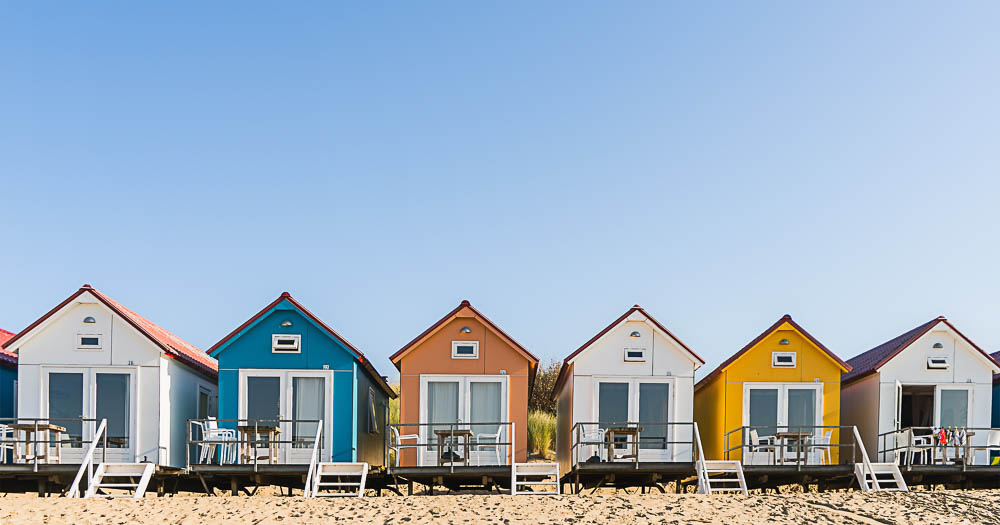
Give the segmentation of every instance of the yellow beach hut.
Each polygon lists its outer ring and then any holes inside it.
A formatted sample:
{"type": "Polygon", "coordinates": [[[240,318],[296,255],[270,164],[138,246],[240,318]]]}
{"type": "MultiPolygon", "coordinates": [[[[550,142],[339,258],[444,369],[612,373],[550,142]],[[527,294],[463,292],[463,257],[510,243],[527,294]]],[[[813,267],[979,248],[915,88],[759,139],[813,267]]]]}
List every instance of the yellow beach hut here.
{"type": "Polygon", "coordinates": [[[706,458],[740,460],[745,464],[837,464],[839,435],[838,427],[840,418],[840,377],[852,368],[796,323],[789,315],[785,315],[696,384],[694,395],[694,419],[698,424],[706,458]]]}

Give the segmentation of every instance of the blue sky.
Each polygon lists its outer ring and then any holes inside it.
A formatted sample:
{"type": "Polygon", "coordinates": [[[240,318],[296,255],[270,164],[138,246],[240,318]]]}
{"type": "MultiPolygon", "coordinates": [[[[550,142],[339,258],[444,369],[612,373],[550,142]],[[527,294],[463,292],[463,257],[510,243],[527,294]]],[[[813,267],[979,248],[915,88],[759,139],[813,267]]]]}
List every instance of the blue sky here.
{"type": "Polygon", "coordinates": [[[545,360],[562,358],[635,303],[639,303],[709,361],[701,376],[787,312],[845,360],[942,313],[987,351],[1000,350],[1000,220],[1000,98],[1000,5],[994,3],[732,2],[276,3],[32,3],[0,6],[0,173],[3,299],[0,303],[0,326],[17,332],[87,282],[196,345],[206,349],[286,289],[361,349],[384,374],[396,373],[385,358],[465,298],[545,360]]]}

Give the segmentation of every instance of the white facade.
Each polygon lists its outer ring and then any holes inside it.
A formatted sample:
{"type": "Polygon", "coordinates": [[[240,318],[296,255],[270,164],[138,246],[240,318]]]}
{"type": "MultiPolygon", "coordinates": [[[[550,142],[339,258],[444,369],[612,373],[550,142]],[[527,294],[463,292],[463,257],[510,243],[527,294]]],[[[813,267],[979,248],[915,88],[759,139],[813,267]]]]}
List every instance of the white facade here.
{"type": "MultiPolygon", "coordinates": [[[[947,426],[986,429],[991,428],[993,374],[1000,372],[1000,368],[945,322],[939,322],[928,331],[904,348],[876,371],[875,375],[852,383],[843,389],[842,413],[857,426],[870,453],[896,446],[895,436],[878,436],[908,427],[935,427],[947,426]],[[919,401],[904,401],[904,396],[915,395],[923,399],[926,409],[913,408],[919,401]],[[874,404],[877,411],[872,413],[873,397],[878,397],[874,404]],[[856,413],[858,417],[850,417],[850,413],[856,413]]],[[[985,444],[988,431],[980,429],[971,440],[974,445],[985,444]]],[[[976,464],[986,464],[985,452],[980,451],[975,459],[976,464]]]]}
{"type": "MultiPolygon", "coordinates": [[[[70,301],[8,347],[19,354],[18,418],[36,418],[79,417],[95,419],[101,416],[109,419],[109,435],[108,461],[147,461],[167,466],[185,467],[186,420],[207,417],[214,406],[216,397],[216,381],[169,355],[141,332],[87,291],[70,301]]],[[[53,423],[68,427],[68,433],[85,440],[91,440],[97,424],[85,422],[74,429],[60,422],[53,423]]],[[[78,463],[86,449],[80,446],[64,445],[61,451],[62,463],[78,463]]]]}
{"type": "Polygon", "coordinates": [[[577,428],[583,430],[594,428],[600,424],[626,421],[639,424],[642,428],[640,443],[647,443],[639,452],[639,461],[691,461],[694,373],[704,362],[638,308],[633,308],[628,315],[587,346],[576,352],[563,366],[566,377],[557,395],[559,416],[557,446],[561,468],[567,469],[572,461],[586,461],[590,455],[597,452],[596,447],[579,447],[574,451],[570,449],[580,436],[577,428]]]}

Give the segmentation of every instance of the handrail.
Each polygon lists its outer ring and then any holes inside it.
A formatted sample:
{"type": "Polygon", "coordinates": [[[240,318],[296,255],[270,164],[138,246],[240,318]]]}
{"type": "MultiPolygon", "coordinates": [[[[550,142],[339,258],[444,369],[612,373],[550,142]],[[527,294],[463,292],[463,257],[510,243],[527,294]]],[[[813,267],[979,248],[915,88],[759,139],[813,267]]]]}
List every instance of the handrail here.
{"type": "Polygon", "coordinates": [[[107,421],[106,419],[102,419],[84,458],[66,496],[71,498],[79,496],[79,484],[83,475],[85,470],[88,472],[88,484],[93,481],[92,472],[93,456],[100,441],[103,434],[105,433],[107,421]]]}
{"type": "MultiPolygon", "coordinates": [[[[810,461],[808,455],[810,449],[836,449],[842,460],[846,458],[844,449],[850,449],[852,464],[856,458],[856,443],[845,443],[843,439],[850,426],[846,425],[743,425],[723,433],[723,452],[725,459],[730,459],[732,453],[756,446],[749,442],[750,430],[773,430],[777,432],[786,431],[809,435],[806,440],[797,439],[792,443],[785,443],[781,448],[790,452],[794,449],[794,456],[783,457],[783,461],[789,465],[794,464],[800,468],[804,464],[808,465],[810,461]],[[823,435],[825,431],[830,431],[830,443],[817,443],[812,439],[823,435]],[[735,433],[737,439],[730,439],[735,433]],[[833,432],[836,431],[836,441],[833,432]]],[[[777,450],[778,444],[773,442],[760,444],[765,449],[777,450]]],[[[777,465],[777,457],[771,458],[777,465]]],[[[747,461],[744,456],[743,461],[747,461]]]]}
{"type": "Polygon", "coordinates": [[[695,462],[699,493],[708,493],[707,478],[708,477],[707,468],[702,451],[702,445],[699,428],[697,422],[693,422],[693,445],[697,445],[693,455],[695,462]]]}
{"type": "Polygon", "coordinates": [[[876,491],[880,490],[879,482],[874,472],[867,452],[860,435],[856,426],[852,426],[854,437],[861,451],[863,463],[865,471],[862,472],[862,480],[867,479],[867,474],[871,473],[871,479],[876,491]]]}
{"type": "MultiPolygon", "coordinates": [[[[447,447],[449,451],[456,448],[456,438],[467,438],[470,455],[469,459],[458,456],[455,461],[438,458],[434,462],[440,465],[446,462],[453,473],[457,463],[464,463],[471,460],[476,447],[488,447],[501,448],[509,452],[508,464],[514,463],[516,458],[516,452],[514,436],[515,426],[513,421],[479,421],[471,422],[457,421],[449,423],[440,422],[434,423],[396,423],[387,425],[386,439],[387,455],[389,450],[395,450],[398,456],[402,451],[396,448],[412,448],[417,449],[417,464],[421,465],[424,452],[444,446],[438,443],[448,443],[447,447]],[[479,442],[477,434],[469,433],[474,427],[497,427],[498,433],[506,435],[508,439],[499,438],[495,441],[479,442]],[[394,428],[397,434],[402,436],[403,428],[407,427],[415,429],[418,433],[417,442],[403,446],[399,443],[394,444],[391,437],[394,428]],[[435,429],[443,431],[445,441],[441,441],[432,435],[435,429]]],[[[390,473],[396,468],[393,462],[387,462],[387,467],[390,473]]]]}
{"type": "MultiPolygon", "coordinates": [[[[573,424],[571,428],[570,437],[571,444],[570,451],[571,465],[580,464],[579,451],[583,446],[596,446],[597,442],[589,441],[584,442],[583,433],[587,431],[585,427],[595,427],[600,428],[616,426],[650,428],[663,428],[665,436],[643,436],[641,431],[637,437],[638,448],[643,451],[643,443],[655,440],[656,446],[652,449],[668,451],[670,455],[671,461],[677,461],[677,457],[685,455],[683,446],[691,446],[692,450],[697,446],[694,442],[693,433],[690,438],[684,438],[684,432],[679,437],[677,433],[696,424],[692,421],[644,421],[606,421],[584,422],[580,421],[573,424]]],[[[632,460],[638,469],[639,458],[637,457],[632,460]]],[[[626,444],[634,441],[626,438],[626,444]]]]}
{"type": "Polygon", "coordinates": [[[320,441],[323,427],[322,420],[318,426],[311,456],[309,468],[305,484],[304,497],[312,497],[312,480],[318,459],[320,441]]]}

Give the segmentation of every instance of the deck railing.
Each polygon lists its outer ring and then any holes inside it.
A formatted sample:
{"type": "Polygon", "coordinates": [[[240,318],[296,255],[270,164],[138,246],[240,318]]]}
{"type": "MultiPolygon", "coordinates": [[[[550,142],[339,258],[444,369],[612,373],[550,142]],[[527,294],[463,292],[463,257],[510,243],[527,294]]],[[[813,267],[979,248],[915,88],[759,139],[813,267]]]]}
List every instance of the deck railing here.
{"type": "MultiPolygon", "coordinates": [[[[0,418],[0,465],[9,460],[21,464],[32,464],[34,472],[38,470],[38,464],[55,463],[64,463],[67,458],[63,456],[63,449],[77,449],[81,451],[91,443],[102,420],[90,418],[25,418],[0,418]],[[59,427],[66,430],[54,430],[53,427],[59,427]]],[[[109,438],[106,432],[102,433],[101,462],[105,461],[110,442],[112,447],[128,446],[128,438],[109,438]]]]}
{"type": "Polygon", "coordinates": [[[656,422],[608,421],[606,422],[579,422],[573,425],[571,432],[572,439],[571,448],[572,466],[587,462],[694,462],[700,452],[693,422],[656,422]]]}
{"type": "Polygon", "coordinates": [[[400,456],[407,449],[413,449],[417,455],[416,466],[448,466],[453,473],[456,466],[512,466],[516,455],[514,422],[466,422],[458,421],[450,423],[412,423],[390,424],[386,433],[385,460],[390,472],[400,466],[400,456]]]}
{"type": "Polygon", "coordinates": [[[726,460],[735,459],[735,452],[739,451],[743,465],[795,466],[826,465],[841,463],[856,463],[860,446],[856,440],[853,426],[807,425],[798,426],[790,425],[755,425],[753,426],[742,426],[729,431],[724,435],[724,452],[726,460]]]}
{"type": "Polygon", "coordinates": [[[325,437],[316,429],[298,430],[300,425],[322,427],[322,420],[312,419],[265,419],[257,420],[241,418],[231,419],[188,419],[187,427],[186,463],[188,467],[201,464],[240,464],[253,465],[256,472],[258,464],[292,463],[290,455],[297,450],[302,450],[303,464],[309,461],[308,451],[312,449],[323,455],[325,437]]]}
{"type": "Polygon", "coordinates": [[[1000,449],[1000,428],[976,427],[906,427],[901,429],[878,434],[879,461],[892,462],[905,466],[934,464],[941,465],[961,465],[963,470],[968,466],[977,464],[990,465],[1000,449]]]}

